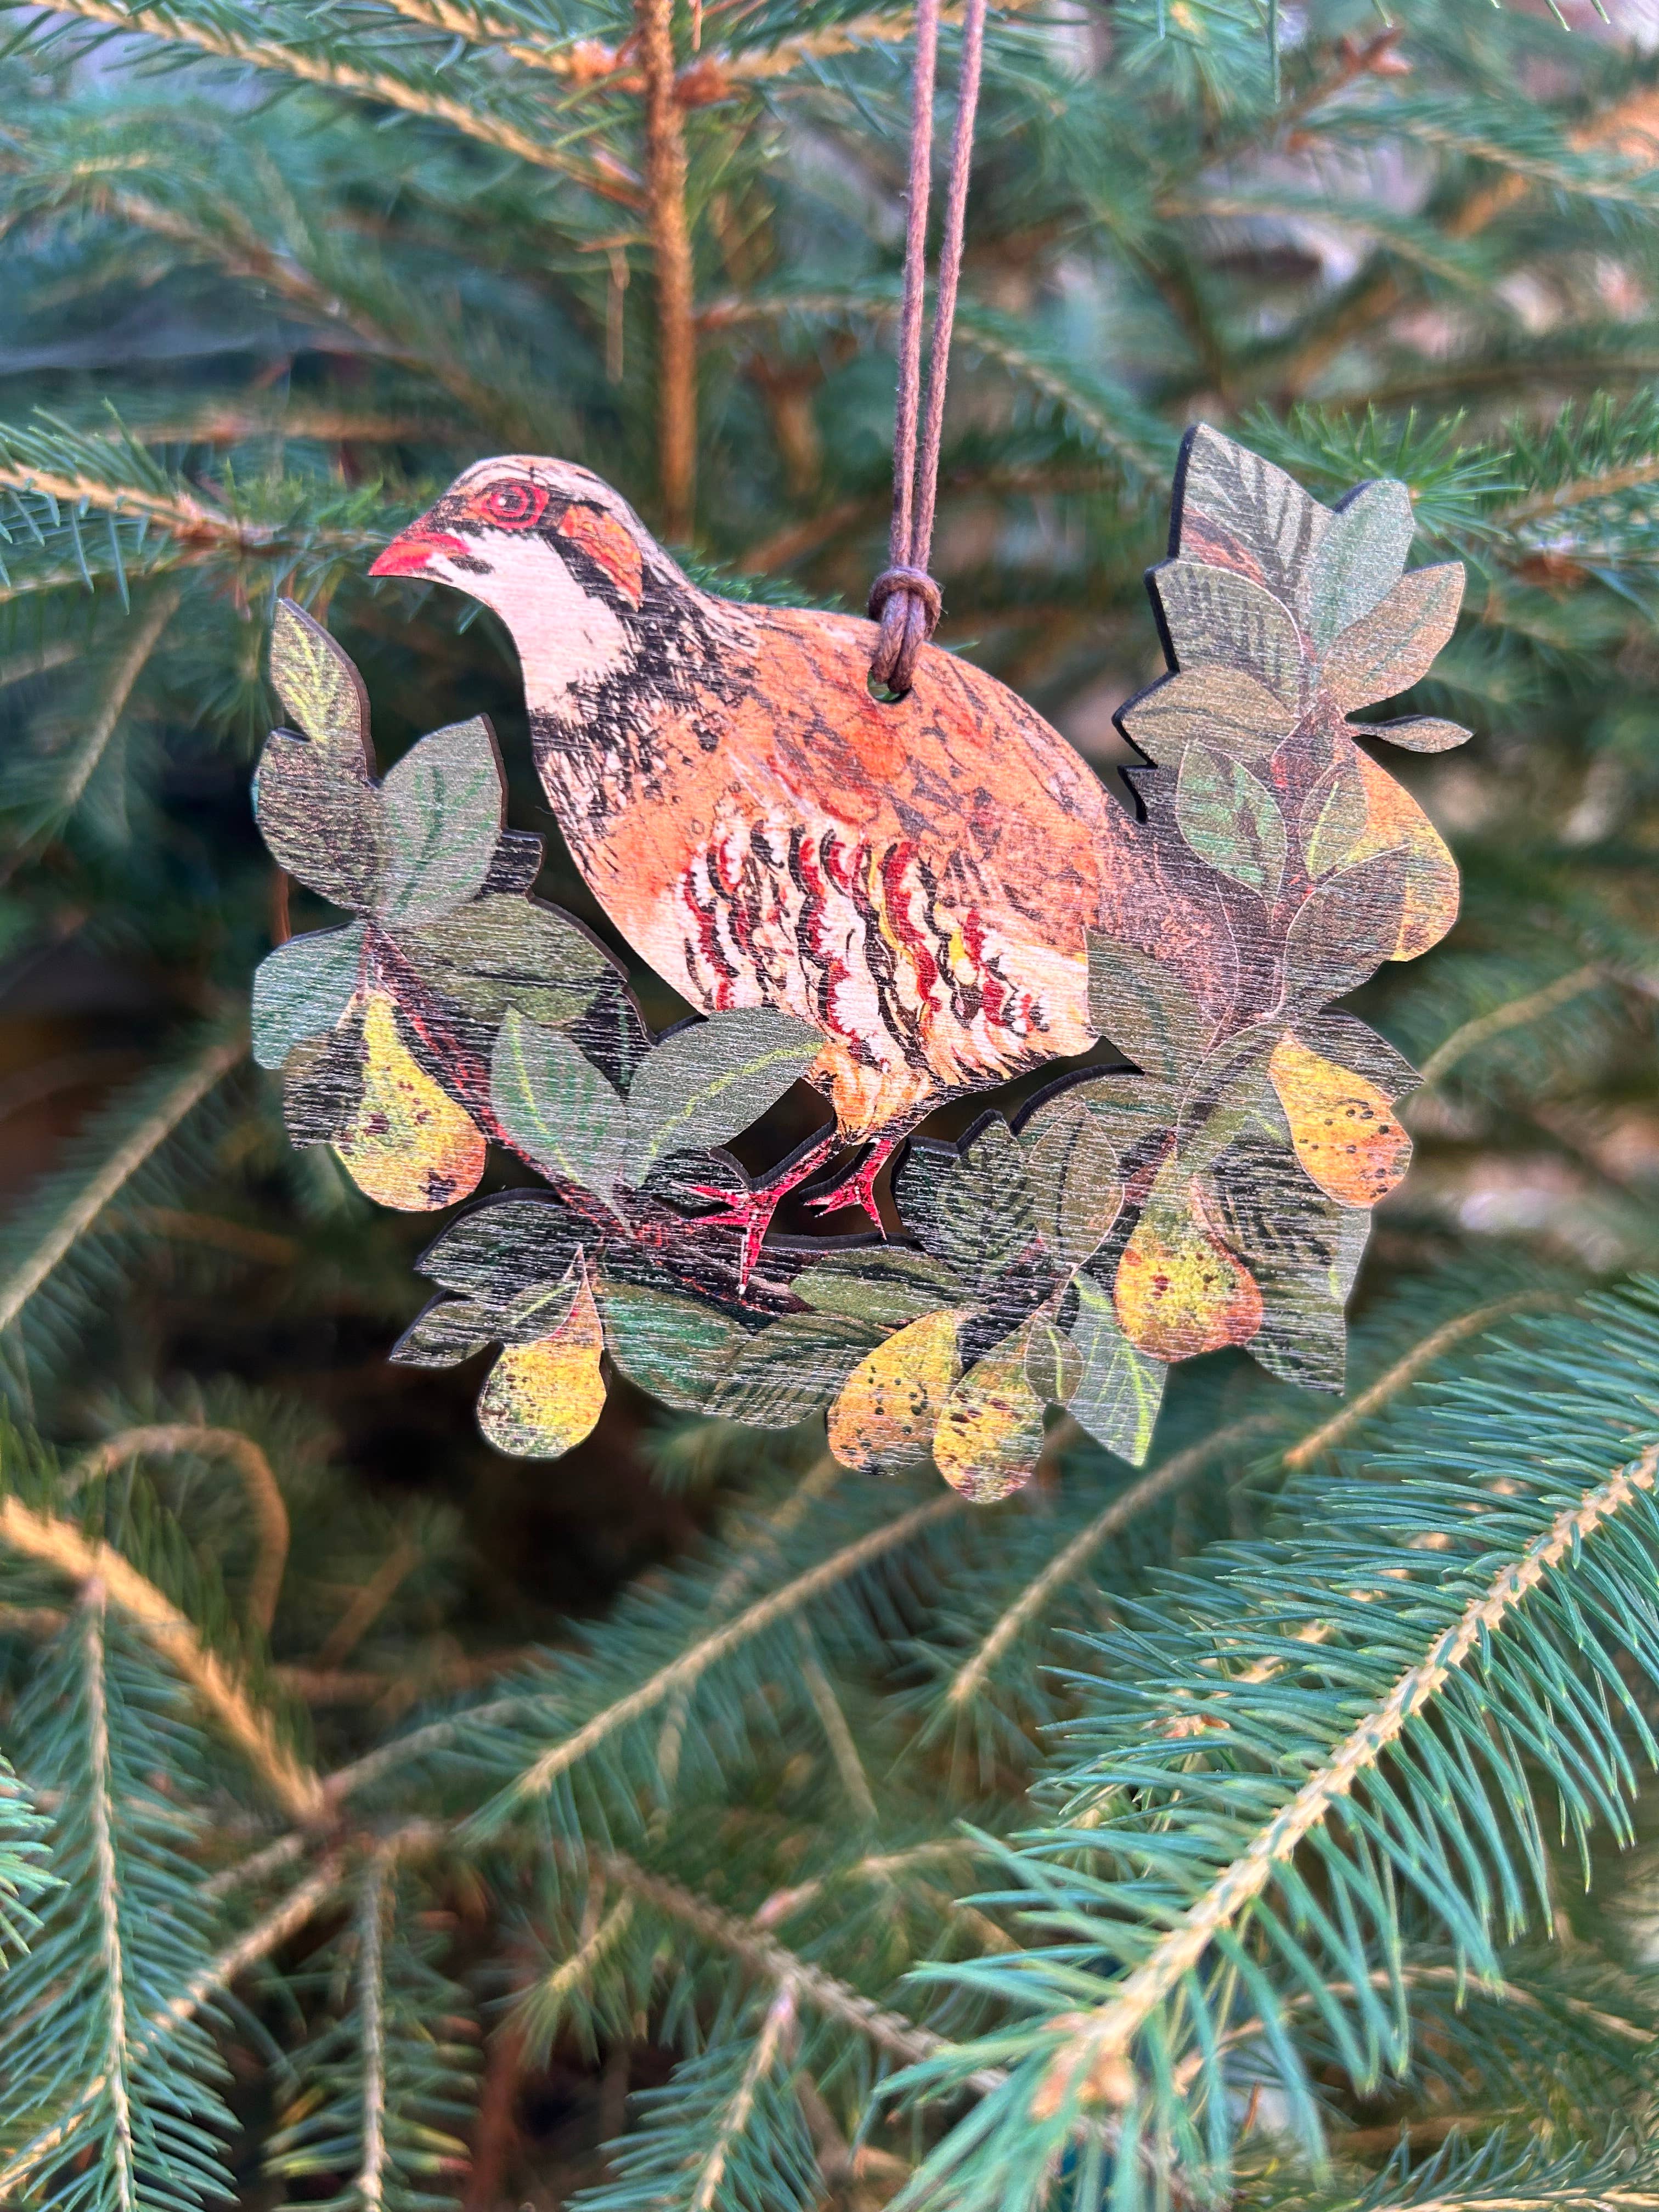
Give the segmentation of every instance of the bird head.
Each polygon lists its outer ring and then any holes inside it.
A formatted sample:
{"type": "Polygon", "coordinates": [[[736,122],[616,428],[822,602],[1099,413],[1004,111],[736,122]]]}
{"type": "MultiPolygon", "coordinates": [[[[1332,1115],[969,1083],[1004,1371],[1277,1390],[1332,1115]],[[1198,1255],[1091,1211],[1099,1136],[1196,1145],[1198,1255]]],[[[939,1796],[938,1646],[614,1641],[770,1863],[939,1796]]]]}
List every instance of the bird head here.
{"type": "Polygon", "coordinates": [[[480,461],[465,471],[434,504],[393,538],[371,566],[370,574],[418,577],[447,584],[481,601],[500,615],[514,637],[528,671],[532,661],[544,667],[556,689],[606,671],[630,653],[630,616],[638,614],[650,580],[679,576],[625,501],[598,477],[574,464],[544,458],[507,456],[480,461]]]}

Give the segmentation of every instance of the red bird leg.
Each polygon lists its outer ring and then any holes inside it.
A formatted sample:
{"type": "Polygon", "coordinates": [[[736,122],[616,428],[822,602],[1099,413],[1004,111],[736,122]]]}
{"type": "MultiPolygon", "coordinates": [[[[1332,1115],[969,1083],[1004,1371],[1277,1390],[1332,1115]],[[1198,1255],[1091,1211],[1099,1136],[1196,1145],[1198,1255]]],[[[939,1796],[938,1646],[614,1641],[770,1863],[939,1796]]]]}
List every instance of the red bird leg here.
{"type": "Polygon", "coordinates": [[[720,1202],[721,1212],[697,1216],[690,1224],[699,1229],[712,1226],[736,1226],[744,1231],[738,1266],[738,1291],[746,1289],[775,1212],[785,1197],[815,1172],[836,1147],[839,1134],[834,1127],[785,1161],[769,1181],[737,1190],[720,1186],[687,1186],[693,1194],[720,1202]]]}
{"type": "Polygon", "coordinates": [[[854,1170],[827,1193],[804,1201],[811,1209],[828,1212],[856,1205],[865,1212],[884,1237],[886,1232],[874,1188],[876,1179],[902,1139],[891,1133],[874,1139],[854,1170]]]}

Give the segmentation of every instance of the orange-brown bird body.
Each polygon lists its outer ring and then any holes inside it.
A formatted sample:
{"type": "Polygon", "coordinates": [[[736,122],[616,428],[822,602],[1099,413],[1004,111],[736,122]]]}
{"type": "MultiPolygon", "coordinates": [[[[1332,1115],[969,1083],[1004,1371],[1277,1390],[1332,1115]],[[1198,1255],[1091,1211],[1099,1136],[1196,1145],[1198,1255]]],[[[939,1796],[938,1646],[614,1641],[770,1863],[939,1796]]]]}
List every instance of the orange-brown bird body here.
{"type": "MultiPolygon", "coordinates": [[[[935,1103],[1091,1047],[1085,931],[1097,927],[1184,969],[1202,998],[1213,988],[1214,905],[1163,876],[1133,818],[1030,706],[972,664],[927,647],[906,699],[881,702],[866,689],[874,624],[840,614],[733,603],[695,587],[608,486],[568,464],[515,457],[478,464],[380,557],[374,573],[430,576],[471,593],[502,616],[520,653],[539,775],[576,864],[615,927],[652,968],[703,1011],[778,1006],[818,1027],[824,1042],[808,1079],[830,1098],[842,1143],[874,1141],[862,1173],[842,1190],[876,1212],[870,1183],[881,1160],[935,1103]]],[[[831,1149],[829,1139],[765,1193],[766,1210],[831,1149]]]]}

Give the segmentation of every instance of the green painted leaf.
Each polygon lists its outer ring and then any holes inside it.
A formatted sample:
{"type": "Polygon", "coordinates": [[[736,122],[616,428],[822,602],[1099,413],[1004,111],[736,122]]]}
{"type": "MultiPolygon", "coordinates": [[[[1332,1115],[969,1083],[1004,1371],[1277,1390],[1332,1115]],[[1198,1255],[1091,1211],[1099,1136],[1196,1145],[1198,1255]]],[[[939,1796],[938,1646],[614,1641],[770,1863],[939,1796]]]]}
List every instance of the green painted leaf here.
{"type": "Polygon", "coordinates": [[[627,1175],[631,1184],[640,1186],[657,1160],[676,1151],[703,1149],[726,1142],[753,1124],[802,1076],[823,1048],[823,1036],[815,1028],[777,1009],[752,1009],[719,1014],[665,1036],[655,1045],[634,1075],[628,1098],[627,1175]]]}
{"type": "Polygon", "coordinates": [[[1121,711],[1118,720],[1133,742],[1158,766],[1176,767],[1188,745],[1205,742],[1242,757],[1261,757],[1270,753],[1295,724],[1295,711],[1245,670],[1218,660],[1181,670],[1133,699],[1121,711]]]}
{"type": "Polygon", "coordinates": [[[702,1410],[748,1340],[737,1323],[697,1299],[661,1292],[606,1274],[599,1281],[599,1299],[607,1348],[619,1368],[643,1391],[677,1411],[702,1410]]]}
{"type": "Polygon", "coordinates": [[[418,928],[400,928],[396,938],[399,951],[434,989],[485,1020],[499,1021],[511,1007],[542,1024],[558,1026],[583,1013],[615,968],[605,951],[572,920],[523,896],[488,892],[444,919],[418,928]]]}
{"type": "Polygon", "coordinates": [[[1034,1139],[1026,1146],[1027,1170],[1037,1231],[1057,1269],[1064,1274],[1079,1267],[1097,1250],[1115,1221],[1122,1204],[1123,1185],[1110,1118],[1094,1109],[1083,1086],[1056,1099],[1034,1139]]]}
{"type": "Polygon", "coordinates": [[[340,929],[312,933],[292,938],[262,960],[253,981],[252,1018],[253,1052],[257,1063],[267,1068],[280,1068],[295,1043],[332,1029],[342,1019],[358,988],[366,931],[361,921],[340,929]]]}
{"type": "Polygon", "coordinates": [[[1179,559],[1155,568],[1150,574],[1177,665],[1184,671],[1206,662],[1218,662],[1248,673],[1292,711],[1299,711],[1305,690],[1302,647],[1295,621],[1287,606],[1270,592],[1233,570],[1189,559],[1179,559]]]}
{"type": "Polygon", "coordinates": [[[1347,726],[1358,733],[1389,742],[1407,751],[1430,754],[1445,751],[1467,742],[1472,732],[1454,722],[1431,717],[1409,717],[1381,724],[1351,723],[1347,726]]]}
{"type": "Polygon", "coordinates": [[[1078,1277],[1079,1310],[1067,1332],[1080,1358],[1081,1371],[1066,1404],[1073,1418],[1096,1440],[1134,1467],[1143,1464],[1150,1448],[1168,1373],[1167,1365],[1130,1344],[1118,1326],[1110,1291],[1085,1273],[1078,1277]]]}
{"type": "Polygon", "coordinates": [[[364,1083],[363,1006],[360,1002],[331,1030],[301,1039],[291,1048],[283,1062],[283,1117],[289,1141],[300,1148],[333,1141],[345,1135],[362,1102],[364,1083]]]}
{"type": "Polygon", "coordinates": [[[1267,588],[1290,603],[1297,580],[1314,557],[1332,519],[1331,514],[1283,470],[1207,425],[1200,424],[1187,434],[1177,477],[1179,550],[1185,556],[1210,558],[1223,553],[1261,575],[1267,588]]]}
{"type": "Polygon", "coordinates": [[[956,1286],[951,1272],[936,1260],[890,1246],[884,1249],[867,1247],[830,1254],[794,1278],[790,1286],[797,1297],[814,1310],[895,1330],[952,1302],[956,1286]]]}
{"type": "Polygon", "coordinates": [[[1018,1134],[1029,1152],[1059,1123],[1066,1122],[1081,1109],[1102,1127],[1121,1164],[1139,1153],[1150,1140],[1166,1133],[1180,1110],[1180,1091],[1142,1074],[1116,1072],[1066,1081],[1053,1096],[1040,1098],[1021,1120],[1018,1134]]]}
{"type": "Polygon", "coordinates": [[[1159,1083],[1176,1083],[1197,1066],[1208,1043],[1212,1028],[1196,1000],[1166,964],[1091,929],[1087,933],[1089,957],[1089,1006],[1091,1026],[1146,1075],[1159,1083]]]}
{"type": "Polygon", "coordinates": [[[1464,586],[1463,564],[1450,562],[1409,572],[1380,604],[1339,635],[1323,661],[1319,676],[1338,706],[1346,710],[1392,697],[1421,680],[1454,632],[1464,586]]]}
{"type": "Polygon", "coordinates": [[[451,1224],[419,1257],[417,1270],[430,1280],[495,1314],[509,1309],[525,1292],[564,1280],[588,1232],[586,1224],[556,1199],[544,1194],[519,1191],[501,1194],[480,1201],[451,1224]]]}
{"type": "Polygon", "coordinates": [[[1389,957],[1397,940],[1407,878],[1407,856],[1392,850],[1340,871],[1316,888],[1292,920],[1286,939],[1285,969],[1288,985],[1297,993],[1316,990],[1325,1000],[1340,996],[1369,977],[1389,957]]]}
{"type": "Polygon", "coordinates": [[[1083,1371],[1082,1357],[1070,1336],[1041,1315],[1031,1321],[1025,1340],[1024,1373],[1028,1387],[1042,1405],[1066,1405],[1079,1385],[1083,1371]]]}
{"type": "Polygon", "coordinates": [[[342,908],[362,909],[373,905],[380,871],[382,823],[380,795],[368,783],[342,772],[321,747],[280,731],[270,737],[263,750],[253,786],[254,809],[261,836],[276,863],[297,880],[342,908]]]}
{"type": "Polygon", "coordinates": [[[312,742],[331,774],[366,784],[374,771],[369,739],[369,711],[366,690],[353,662],[325,629],[291,600],[280,600],[273,622],[270,649],[270,674],[287,713],[312,742]]]}
{"type": "Polygon", "coordinates": [[[1369,820],[1368,795],[1357,757],[1352,748],[1343,748],[1334,763],[1313,785],[1303,804],[1299,824],[1307,872],[1315,878],[1326,875],[1342,865],[1366,830],[1369,820]]]}
{"type": "Polygon", "coordinates": [[[1379,479],[1357,488],[1337,508],[1305,571],[1299,602],[1310,635],[1322,653],[1340,633],[1376,608],[1400,580],[1410,554],[1415,526],[1409,489],[1399,480],[1379,479]]]}
{"type": "Polygon", "coordinates": [[[381,789],[386,853],[376,914],[389,932],[434,922],[475,898],[483,887],[501,830],[503,776],[492,732],[485,718],[478,718],[440,730],[419,740],[386,776],[381,789]]]}
{"type": "Polygon", "coordinates": [[[1207,1184],[1218,1225],[1228,1243],[1245,1259],[1262,1294],[1264,1319],[1246,1347],[1268,1373],[1304,1387],[1339,1392],[1344,1384],[1346,1335],[1345,1309],[1367,1242],[1370,1209],[1340,1203],[1319,1190],[1302,1170],[1281,1112],[1277,1130],[1248,1135],[1225,1148],[1212,1164],[1207,1184]]]}
{"type": "Polygon", "coordinates": [[[395,1364],[428,1367],[448,1367],[458,1364],[489,1343],[519,1346],[540,1341],[556,1333],[568,1316],[581,1288],[581,1276],[572,1267],[561,1279],[534,1283],[507,1298],[440,1298],[428,1306],[395,1346],[390,1356],[395,1364]]]}
{"type": "Polygon", "coordinates": [[[1176,823],[1188,845],[1211,865],[1272,903],[1282,882],[1287,842],[1284,820],[1273,793],[1243,763],[1204,744],[1189,746],[1182,760],[1176,799],[1176,823]]]}
{"type": "Polygon", "coordinates": [[[884,1331],[870,1324],[825,1312],[788,1315],[754,1334],[744,1337],[734,1358],[707,1401],[708,1413],[764,1428],[787,1428],[830,1406],[862,1358],[883,1340],[884,1331]]]}
{"type": "Polygon", "coordinates": [[[980,1296],[995,1276],[1030,1251],[1037,1239],[1024,1152],[1001,1116],[989,1116],[960,1148],[926,1142],[914,1143],[908,1151],[896,1182],[895,1196],[904,1224],[931,1256],[948,1267],[969,1296],[980,1296]]]}
{"type": "Polygon", "coordinates": [[[515,1011],[507,1012],[496,1039],[491,1069],[491,1103],[504,1134],[532,1164],[554,1180],[574,1183],[595,1193],[608,1204],[620,1173],[627,1131],[627,1111],[623,1101],[598,1068],[561,1031],[527,1021],[515,1011]]]}
{"type": "Polygon", "coordinates": [[[1383,1037],[1355,1016],[1341,1012],[1328,1012],[1298,1020],[1296,1032],[1311,1050],[1376,1085],[1392,1103],[1421,1085],[1421,1075],[1410,1061],[1383,1037]]]}

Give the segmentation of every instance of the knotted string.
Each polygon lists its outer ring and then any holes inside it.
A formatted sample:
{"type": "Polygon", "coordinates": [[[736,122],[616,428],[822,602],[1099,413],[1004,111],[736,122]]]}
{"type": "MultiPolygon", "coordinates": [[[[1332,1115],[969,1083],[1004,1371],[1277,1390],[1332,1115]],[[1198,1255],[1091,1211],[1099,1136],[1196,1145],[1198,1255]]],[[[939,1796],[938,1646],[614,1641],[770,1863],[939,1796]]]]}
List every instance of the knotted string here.
{"type": "Polygon", "coordinates": [[[951,343],[964,234],[966,203],[988,0],[969,0],[942,239],[925,412],[918,441],[921,391],[921,362],[939,0],[918,0],[910,143],[907,228],[895,425],[894,495],[888,566],[872,585],[868,612],[881,626],[872,665],[872,679],[898,697],[908,694],[921,647],[931,636],[941,613],[940,589],[928,573],[951,343]]]}

